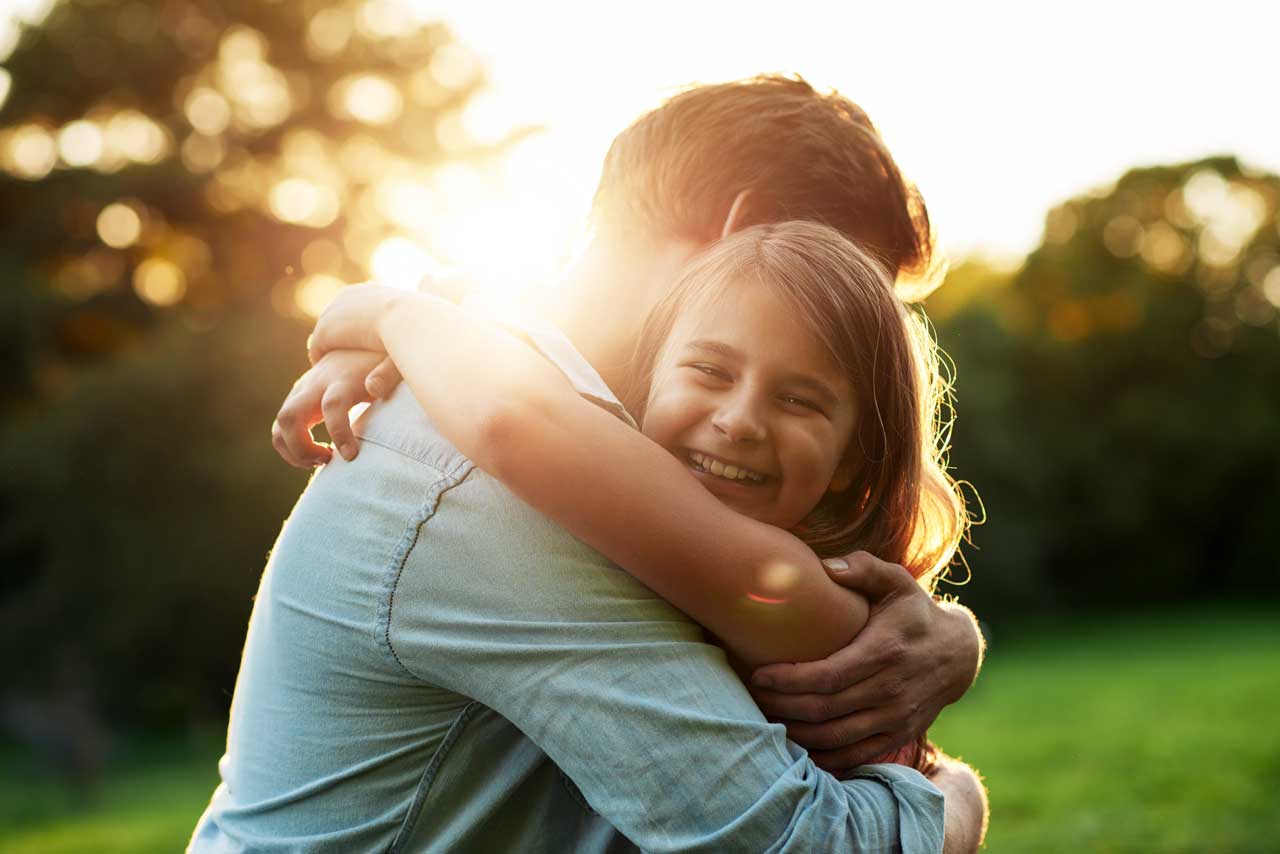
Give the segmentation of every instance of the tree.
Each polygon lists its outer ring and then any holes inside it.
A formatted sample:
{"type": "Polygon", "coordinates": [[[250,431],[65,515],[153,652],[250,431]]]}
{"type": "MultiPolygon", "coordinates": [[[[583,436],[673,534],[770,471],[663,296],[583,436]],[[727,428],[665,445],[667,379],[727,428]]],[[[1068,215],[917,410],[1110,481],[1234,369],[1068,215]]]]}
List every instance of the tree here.
{"type": "Polygon", "coordinates": [[[442,25],[417,19],[395,0],[219,0],[114,3],[63,0],[40,26],[27,29],[6,65],[13,83],[0,111],[0,342],[7,374],[0,383],[0,646],[14,674],[9,689],[34,698],[62,691],[52,676],[66,659],[94,677],[96,702],[118,720],[212,718],[225,711],[253,591],[273,535],[304,480],[270,450],[267,427],[289,383],[305,365],[306,320],[345,282],[367,278],[373,255],[390,238],[429,251],[437,169],[460,161],[481,166],[521,133],[477,140],[468,136],[465,109],[485,81],[480,66],[442,25]]]}
{"type": "Polygon", "coordinates": [[[1048,214],[1045,240],[1006,283],[996,282],[939,323],[939,338],[957,364],[958,421],[953,459],[959,474],[975,482],[985,501],[989,525],[975,530],[974,585],[966,595],[982,608],[1010,611],[1073,605],[1112,605],[1276,588],[1273,522],[1280,499],[1280,321],[1280,232],[1277,225],[1280,178],[1248,171],[1228,157],[1130,172],[1112,188],[1080,196],[1048,214]]]}

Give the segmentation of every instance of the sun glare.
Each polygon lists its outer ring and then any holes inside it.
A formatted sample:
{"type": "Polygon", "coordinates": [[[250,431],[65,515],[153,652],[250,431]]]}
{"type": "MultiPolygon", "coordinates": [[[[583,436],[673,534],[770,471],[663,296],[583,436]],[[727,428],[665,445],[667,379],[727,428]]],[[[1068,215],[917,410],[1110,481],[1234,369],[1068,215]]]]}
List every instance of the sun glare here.
{"type": "Polygon", "coordinates": [[[380,243],[373,252],[370,262],[370,273],[379,283],[410,290],[415,289],[427,275],[440,275],[443,271],[442,266],[418,243],[404,237],[397,236],[388,238],[380,243]]]}

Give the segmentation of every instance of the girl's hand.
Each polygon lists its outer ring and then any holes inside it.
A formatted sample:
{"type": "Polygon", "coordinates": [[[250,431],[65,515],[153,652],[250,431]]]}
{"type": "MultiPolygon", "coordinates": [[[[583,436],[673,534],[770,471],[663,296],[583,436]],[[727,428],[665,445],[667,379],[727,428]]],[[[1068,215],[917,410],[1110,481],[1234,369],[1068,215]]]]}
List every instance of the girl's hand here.
{"type": "Polygon", "coordinates": [[[345,349],[386,352],[379,333],[380,322],[398,301],[413,296],[400,290],[375,284],[361,284],[345,287],[320,316],[308,343],[308,353],[311,363],[315,364],[330,350],[345,349]]]}
{"type": "Polygon", "coordinates": [[[349,412],[354,405],[372,400],[373,396],[366,388],[367,378],[374,372],[387,370],[380,363],[390,364],[381,353],[355,350],[333,350],[315,363],[295,384],[279,410],[272,428],[272,443],[277,453],[290,465],[306,468],[329,463],[334,449],[316,441],[310,429],[323,420],[336,449],[347,460],[354,459],[358,452],[358,442],[351,428],[349,412]]]}

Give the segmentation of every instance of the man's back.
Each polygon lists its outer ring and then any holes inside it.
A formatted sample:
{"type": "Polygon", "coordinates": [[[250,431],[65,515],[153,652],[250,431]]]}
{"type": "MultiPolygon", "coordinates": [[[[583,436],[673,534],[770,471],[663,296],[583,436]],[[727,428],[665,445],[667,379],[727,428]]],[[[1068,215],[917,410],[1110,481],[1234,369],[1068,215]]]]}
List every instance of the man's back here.
{"type": "Polygon", "coordinates": [[[600,850],[627,845],[612,827],[648,850],[807,850],[813,847],[936,850],[941,844],[941,795],[912,770],[877,765],[844,785],[817,770],[777,725],[767,725],[718,649],[704,642],[699,628],[618,568],[519,501],[438,436],[406,389],[364,418],[361,456],[351,464],[336,462],[315,477],[284,530],[265,575],[246,644],[219,788],[193,839],[193,850],[600,850]]]}
{"type": "MultiPolygon", "coordinates": [[[[602,851],[609,845],[630,846],[581,802],[581,797],[544,753],[504,718],[469,697],[424,681],[402,667],[389,643],[390,610],[407,555],[444,494],[473,472],[468,461],[440,441],[438,454],[417,437],[433,435],[409,394],[371,414],[359,465],[336,461],[314,477],[285,526],[262,578],[246,642],[228,734],[228,751],[219,764],[223,780],[192,842],[195,850],[243,850],[416,850],[490,847],[485,842],[521,837],[526,851],[540,839],[551,850],[563,850],[563,832],[602,851]]],[[[565,550],[595,554],[560,532],[565,550]]],[[[466,554],[448,562],[467,564],[466,554]]]]}

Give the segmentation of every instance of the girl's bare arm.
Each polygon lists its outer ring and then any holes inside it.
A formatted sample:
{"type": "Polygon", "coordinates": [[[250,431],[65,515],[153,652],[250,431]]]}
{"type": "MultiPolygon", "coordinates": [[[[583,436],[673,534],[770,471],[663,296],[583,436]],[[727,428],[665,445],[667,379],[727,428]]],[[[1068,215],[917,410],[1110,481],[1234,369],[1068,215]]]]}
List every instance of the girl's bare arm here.
{"type": "Polygon", "coordinates": [[[715,634],[745,665],[818,659],[846,645],[867,620],[867,600],[831,581],[814,553],[792,534],[734,512],[709,493],[675,457],[601,408],[581,398],[554,366],[514,337],[450,303],[427,296],[402,293],[376,313],[376,340],[343,338],[321,319],[315,345],[352,346],[380,345],[391,356],[412,391],[445,437],[529,504],[601,552],[715,634]]]}

